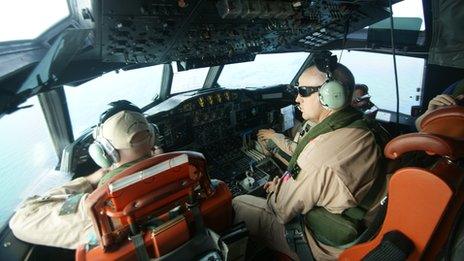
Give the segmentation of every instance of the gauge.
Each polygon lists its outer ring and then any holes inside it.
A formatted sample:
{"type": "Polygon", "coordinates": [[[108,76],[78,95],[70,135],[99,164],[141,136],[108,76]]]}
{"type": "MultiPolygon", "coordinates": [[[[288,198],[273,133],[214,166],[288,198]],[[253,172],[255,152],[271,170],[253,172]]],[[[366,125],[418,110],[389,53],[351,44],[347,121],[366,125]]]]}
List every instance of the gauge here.
{"type": "Polygon", "coordinates": [[[211,96],[207,96],[208,103],[211,105],[215,104],[214,103],[214,101],[213,96],[209,95],[211,96]]]}
{"type": "Polygon", "coordinates": [[[205,99],[202,97],[201,96],[198,100],[198,103],[201,108],[203,108],[205,105],[205,99]]]}
{"type": "Polygon", "coordinates": [[[185,112],[193,110],[192,109],[192,104],[191,103],[187,103],[183,105],[183,111],[185,112]]]}
{"type": "Polygon", "coordinates": [[[218,103],[222,103],[222,98],[220,93],[219,93],[217,94],[216,95],[216,96],[218,103]]]}
{"type": "Polygon", "coordinates": [[[228,102],[230,100],[230,96],[229,92],[225,92],[224,95],[225,98],[228,102]]]}
{"type": "Polygon", "coordinates": [[[257,109],[253,107],[251,110],[251,114],[254,116],[258,115],[257,114],[257,109]]]}

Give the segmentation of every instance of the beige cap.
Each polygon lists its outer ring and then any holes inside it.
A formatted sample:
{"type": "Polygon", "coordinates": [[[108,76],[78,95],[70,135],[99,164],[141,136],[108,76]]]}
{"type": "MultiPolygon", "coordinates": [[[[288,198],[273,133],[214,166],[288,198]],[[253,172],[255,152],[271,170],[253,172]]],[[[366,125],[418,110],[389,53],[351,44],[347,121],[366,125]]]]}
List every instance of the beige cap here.
{"type": "Polygon", "coordinates": [[[136,146],[140,144],[138,141],[137,144],[132,143],[131,141],[134,135],[140,132],[145,131],[150,132],[149,124],[144,116],[140,113],[132,111],[121,111],[106,120],[101,127],[101,135],[111,143],[115,149],[128,149],[136,146]]]}

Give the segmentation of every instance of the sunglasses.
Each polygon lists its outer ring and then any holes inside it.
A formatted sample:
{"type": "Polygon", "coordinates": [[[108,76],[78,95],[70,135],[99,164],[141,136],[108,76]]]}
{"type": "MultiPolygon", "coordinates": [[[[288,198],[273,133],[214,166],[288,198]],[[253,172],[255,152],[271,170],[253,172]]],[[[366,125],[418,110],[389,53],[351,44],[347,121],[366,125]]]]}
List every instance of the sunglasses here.
{"type": "Polygon", "coordinates": [[[308,97],[312,94],[319,91],[319,89],[323,86],[321,85],[319,86],[295,86],[296,90],[297,88],[298,94],[299,94],[303,97],[308,97]]]}

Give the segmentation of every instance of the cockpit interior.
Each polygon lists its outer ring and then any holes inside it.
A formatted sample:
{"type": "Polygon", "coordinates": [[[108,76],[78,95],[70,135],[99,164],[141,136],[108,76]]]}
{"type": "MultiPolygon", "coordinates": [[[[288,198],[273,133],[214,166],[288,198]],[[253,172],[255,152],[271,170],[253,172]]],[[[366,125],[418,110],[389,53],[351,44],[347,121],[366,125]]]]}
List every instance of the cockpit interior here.
{"type": "MultiPolygon", "coordinates": [[[[289,137],[298,135],[303,119],[295,101],[297,81],[305,69],[314,64],[316,55],[331,50],[342,63],[350,64],[357,83],[369,85],[369,93],[356,99],[372,102],[366,115],[381,124],[397,141],[385,150],[386,156],[392,159],[416,149],[437,157],[441,160],[424,175],[437,175],[452,189],[441,210],[434,210],[438,216],[428,236],[411,236],[416,246],[404,259],[423,258],[429,260],[439,257],[438,248],[453,244],[446,237],[464,226],[455,220],[462,219],[463,205],[462,178],[456,178],[463,173],[462,133],[449,136],[447,130],[436,126],[452,124],[453,130],[462,125],[462,110],[445,111],[429,118],[425,127],[433,137],[418,136],[414,120],[427,110],[428,102],[451,84],[464,78],[463,2],[444,0],[345,0],[141,0],[135,1],[113,0],[64,0],[68,14],[34,38],[0,38],[0,129],[7,129],[1,124],[24,112],[40,108],[41,125],[51,139],[47,149],[57,160],[50,169],[53,173],[48,179],[69,180],[87,176],[100,168],[89,156],[89,147],[94,141],[93,133],[101,108],[105,108],[107,97],[117,100],[130,100],[132,96],[149,97],[139,104],[148,122],[157,125],[156,145],[169,155],[154,161],[158,164],[181,150],[194,159],[200,152],[205,161],[204,169],[208,182],[223,181],[230,199],[240,195],[266,196],[263,185],[286,172],[286,163],[262,152],[256,142],[258,130],[272,129],[289,137]],[[126,82],[123,91],[111,92],[111,84],[118,80],[108,80],[105,88],[92,83],[107,76],[140,71],[147,68],[155,68],[148,79],[136,75],[126,82]],[[227,77],[239,83],[231,85],[224,78],[228,65],[249,64],[254,69],[229,69],[227,77]],[[419,10],[423,17],[393,17],[409,8],[419,10]],[[192,76],[180,80],[180,74],[204,69],[203,77],[199,81],[192,76]],[[273,77],[279,79],[263,86],[246,81],[257,78],[266,80],[273,77]],[[281,55],[273,62],[253,64],[259,57],[281,55]],[[298,55],[298,60],[284,60],[284,55],[298,55]],[[411,147],[409,141],[403,141],[400,135],[411,135],[411,147]],[[375,68],[376,75],[365,71],[368,67],[375,68]],[[256,71],[272,71],[274,75],[260,74],[256,71]],[[87,99],[93,96],[96,102],[88,104],[87,99]],[[87,89],[86,94],[77,94],[79,89],[87,89]],[[446,170],[456,176],[441,175],[446,170]],[[288,74],[283,81],[279,73],[288,74]],[[142,82],[148,87],[137,89],[142,82]],[[444,213],[451,213],[447,220],[444,213]],[[414,71],[405,68],[420,68],[414,71]],[[388,84],[381,83],[388,78],[388,84]]],[[[92,260],[96,255],[85,258],[85,252],[31,244],[17,239],[8,226],[8,221],[21,201],[32,195],[18,188],[18,192],[5,192],[4,199],[9,194],[22,194],[6,204],[5,215],[0,217],[0,259],[11,260],[73,259],[92,260]]],[[[348,251],[339,258],[345,261],[367,256],[360,246],[352,252],[348,251]]],[[[8,188],[20,170],[7,169],[0,186],[8,188]]],[[[223,256],[189,256],[197,260],[228,260],[223,256]]],[[[6,139],[21,140],[12,132],[3,135],[5,146],[11,146],[6,139]]],[[[231,260],[258,260],[262,257],[234,257],[229,256],[231,260]]],[[[13,159],[6,153],[1,162],[8,166],[13,159]]],[[[408,180],[402,180],[391,189],[409,185],[408,180]]],[[[34,158],[38,162],[44,150],[35,150],[34,158]]],[[[393,209],[389,209],[385,221],[389,224],[393,209]]],[[[456,261],[461,249],[449,254],[456,261]]],[[[162,259],[156,248],[150,256],[162,259]]],[[[129,260],[141,255],[117,257],[129,260]]],[[[213,215],[204,217],[209,226],[213,215]]],[[[33,159],[22,164],[35,166],[33,159]]],[[[423,166],[421,161],[407,166],[423,166]]],[[[372,237],[363,242],[378,242],[372,237]]],[[[263,255],[280,260],[278,255],[263,255]]],[[[27,129],[33,133],[36,123],[27,129]]],[[[196,219],[196,210],[189,210],[196,219]]],[[[399,221],[393,221],[393,230],[399,221]]],[[[3,25],[15,28],[16,24],[3,25]]],[[[405,197],[406,192],[396,192],[405,197]]],[[[371,253],[369,260],[376,260],[371,253]]],[[[103,247],[105,253],[111,251],[103,247]]]]}

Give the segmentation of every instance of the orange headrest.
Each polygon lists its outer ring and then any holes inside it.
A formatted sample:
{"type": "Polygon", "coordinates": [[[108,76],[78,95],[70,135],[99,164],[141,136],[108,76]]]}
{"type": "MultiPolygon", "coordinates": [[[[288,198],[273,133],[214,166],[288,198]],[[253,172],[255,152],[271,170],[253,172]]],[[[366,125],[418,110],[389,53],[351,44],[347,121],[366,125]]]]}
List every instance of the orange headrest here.
{"type": "Polygon", "coordinates": [[[425,117],[424,118],[421,123],[421,132],[443,136],[460,140],[464,140],[464,106],[448,106],[446,107],[440,108],[432,112],[425,117]]]}
{"type": "Polygon", "coordinates": [[[424,151],[430,155],[435,155],[446,156],[452,159],[456,159],[464,157],[464,141],[458,141],[447,137],[432,135],[424,133],[412,133],[399,136],[389,142],[385,148],[384,153],[387,158],[395,159],[405,153],[413,151],[424,151]]]}

